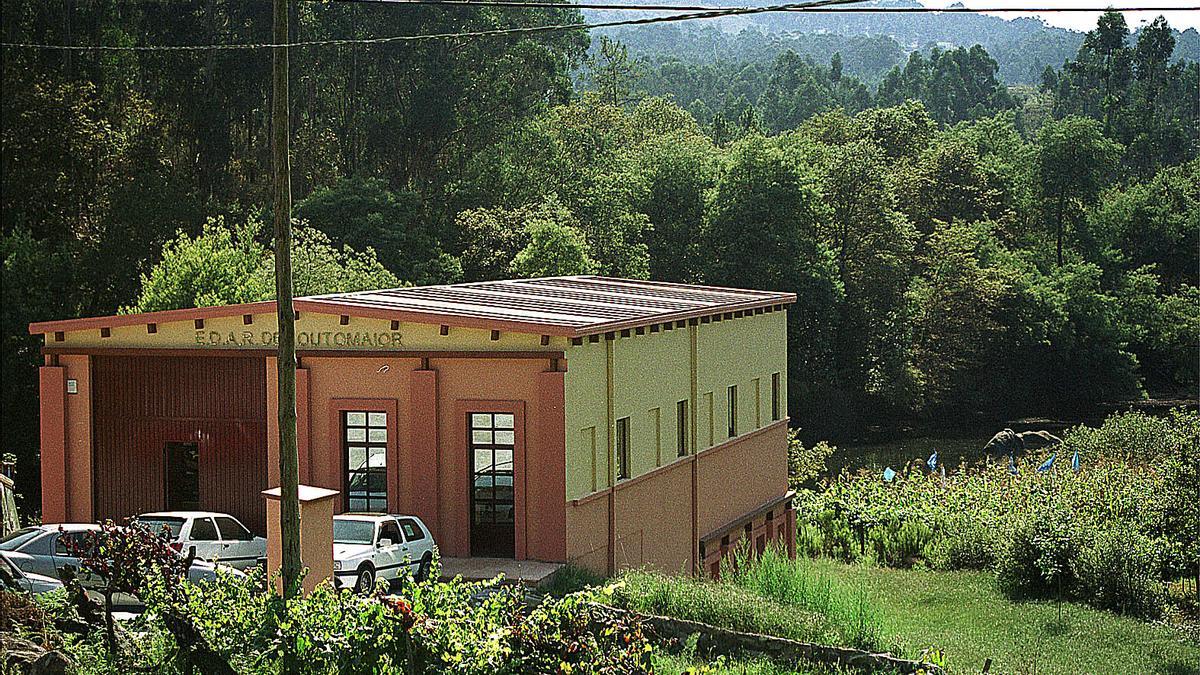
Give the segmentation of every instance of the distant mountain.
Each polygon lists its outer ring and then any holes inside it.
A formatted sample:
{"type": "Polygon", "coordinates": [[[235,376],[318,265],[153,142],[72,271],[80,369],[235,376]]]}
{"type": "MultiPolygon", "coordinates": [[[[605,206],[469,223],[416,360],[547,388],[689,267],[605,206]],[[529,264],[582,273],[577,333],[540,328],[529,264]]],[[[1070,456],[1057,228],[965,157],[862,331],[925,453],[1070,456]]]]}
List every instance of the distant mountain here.
{"type": "MultiPolygon", "coordinates": [[[[658,62],[668,57],[691,62],[719,60],[757,61],[773,59],[779,52],[789,48],[818,62],[827,62],[834,52],[841,52],[845,71],[875,85],[891,66],[904,63],[909,52],[937,47],[982,45],[999,64],[999,76],[1006,84],[1037,84],[1046,65],[1058,68],[1078,51],[1084,33],[1047,25],[1037,18],[1006,19],[982,14],[948,13],[897,14],[789,12],[629,28],[606,29],[602,32],[628,45],[632,51],[658,62]]],[[[1176,34],[1175,59],[1200,60],[1200,34],[1193,28],[1176,34]]],[[[632,17],[628,12],[588,12],[590,21],[632,17]]],[[[921,6],[912,0],[882,0],[871,4],[882,6],[921,6]]],[[[725,0],[711,4],[739,7],[748,3],[725,0]]],[[[765,6],[774,2],[755,0],[748,5],[765,6]]]]}

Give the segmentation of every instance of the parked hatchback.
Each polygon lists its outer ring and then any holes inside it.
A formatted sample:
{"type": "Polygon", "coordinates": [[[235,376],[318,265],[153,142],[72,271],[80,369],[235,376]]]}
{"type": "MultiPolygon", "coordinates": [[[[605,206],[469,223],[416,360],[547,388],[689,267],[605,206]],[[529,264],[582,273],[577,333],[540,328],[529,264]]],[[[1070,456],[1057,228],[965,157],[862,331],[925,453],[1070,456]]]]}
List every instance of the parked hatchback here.
{"type": "Polygon", "coordinates": [[[408,568],[417,579],[424,579],[429,573],[433,558],[434,540],[428,529],[420,519],[414,516],[370,513],[344,513],[333,518],[333,556],[335,586],[340,588],[349,587],[360,593],[368,592],[374,588],[377,579],[393,580],[401,576],[402,570],[408,568]]]}
{"type": "Polygon", "coordinates": [[[266,556],[266,539],[254,535],[235,517],[223,513],[191,511],[173,511],[148,513],[137,516],[137,522],[165,535],[176,550],[186,554],[190,548],[195,547],[197,558],[243,570],[253,565],[266,556]]]}

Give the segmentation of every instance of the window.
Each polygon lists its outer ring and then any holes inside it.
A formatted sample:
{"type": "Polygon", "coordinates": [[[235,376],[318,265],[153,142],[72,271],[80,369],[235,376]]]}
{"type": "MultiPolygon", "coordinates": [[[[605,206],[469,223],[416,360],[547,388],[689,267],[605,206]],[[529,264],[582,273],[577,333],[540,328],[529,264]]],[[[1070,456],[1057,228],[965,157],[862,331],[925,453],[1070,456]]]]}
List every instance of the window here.
{"type": "Polygon", "coordinates": [[[656,407],[650,410],[650,419],[654,430],[655,448],[655,467],[662,465],[662,445],[661,422],[661,409],[656,407]]]}
{"type": "Polygon", "coordinates": [[[591,485],[591,492],[597,491],[598,487],[598,462],[596,438],[596,431],[594,426],[582,429],[583,447],[590,452],[591,485]]]}
{"type": "Polygon", "coordinates": [[[473,463],[472,525],[495,525],[509,527],[515,523],[514,464],[515,438],[515,416],[510,413],[470,413],[469,418],[471,450],[471,459],[473,463]]]}
{"type": "Polygon", "coordinates": [[[392,545],[402,544],[403,542],[399,528],[395,521],[387,521],[381,524],[379,535],[379,540],[388,539],[392,545]]]}
{"type": "Polygon", "coordinates": [[[178,539],[185,521],[183,517],[150,517],[146,518],[139,518],[138,522],[153,532],[161,535],[170,541],[174,541],[178,539]]]}
{"type": "Polygon", "coordinates": [[[87,539],[86,532],[71,532],[59,535],[55,544],[55,555],[60,556],[73,557],[77,557],[78,553],[83,551],[87,543],[87,539]]]}
{"type": "Polygon", "coordinates": [[[624,480],[630,477],[629,437],[630,433],[629,426],[629,417],[617,419],[616,428],[616,464],[617,480],[624,480]]]}
{"type": "Polygon", "coordinates": [[[385,512],[387,508],[387,478],[386,473],[388,430],[387,412],[345,411],[342,415],[343,428],[342,435],[346,456],[346,497],[348,510],[354,512],[385,512]]]}
{"type": "Polygon", "coordinates": [[[776,372],[771,375],[771,402],[772,420],[777,421],[781,418],[780,413],[780,373],[776,372]]]}
{"type": "Polygon", "coordinates": [[[222,540],[229,541],[249,541],[253,539],[253,535],[238,521],[230,517],[219,517],[216,518],[216,523],[222,540]]]}
{"type": "Polygon", "coordinates": [[[752,380],[754,389],[754,428],[759,428],[762,426],[761,407],[761,378],[755,378],[752,380]]]}
{"type": "Polygon", "coordinates": [[[707,425],[707,447],[713,446],[715,439],[715,412],[714,393],[710,391],[704,394],[704,402],[707,425]]]}
{"type": "Polygon", "coordinates": [[[738,396],[738,389],[736,385],[732,385],[727,388],[728,408],[728,412],[727,416],[728,422],[728,437],[732,438],[737,435],[738,423],[737,417],[738,403],[737,394],[738,396]]]}
{"type": "Polygon", "coordinates": [[[403,519],[399,521],[400,527],[404,534],[407,541],[412,542],[421,540],[425,538],[424,533],[414,520],[410,519],[403,519]]]}
{"type": "Polygon", "coordinates": [[[216,527],[210,518],[198,518],[193,521],[189,539],[195,541],[214,541],[219,539],[216,527]]]}
{"type": "Polygon", "coordinates": [[[348,544],[371,545],[375,527],[373,522],[365,520],[347,519],[334,517],[333,522],[333,543],[338,544],[348,544]]]}
{"type": "Polygon", "coordinates": [[[685,457],[688,453],[688,429],[689,425],[688,412],[689,401],[685,400],[677,402],[677,457],[685,457]]]}

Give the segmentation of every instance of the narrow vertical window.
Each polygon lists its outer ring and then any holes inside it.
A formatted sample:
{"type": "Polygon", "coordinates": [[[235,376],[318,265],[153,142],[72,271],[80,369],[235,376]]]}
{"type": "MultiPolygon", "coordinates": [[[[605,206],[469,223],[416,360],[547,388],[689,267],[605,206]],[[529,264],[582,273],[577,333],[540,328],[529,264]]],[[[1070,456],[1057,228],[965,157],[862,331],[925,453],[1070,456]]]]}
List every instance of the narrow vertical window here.
{"type": "Polygon", "coordinates": [[[735,437],[737,433],[738,422],[737,417],[738,402],[737,397],[737,385],[732,385],[727,388],[728,410],[727,418],[728,422],[727,434],[729,438],[735,437]]]}
{"type": "Polygon", "coordinates": [[[677,403],[677,457],[685,457],[688,453],[688,435],[689,421],[688,408],[689,402],[686,400],[682,400],[677,403]]]}
{"type": "Polygon", "coordinates": [[[761,378],[753,378],[754,394],[754,428],[760,428],[762,425],[761,398],[761,378]]]}
{"type": "Polygon", "coordinates": [[[777,421],[781,418],[780,413],[780,372],[772,373],[771,380],[771,412],[773,421],[777,421]]]}
{"type": "Polygon", "coordinates": [[[709,391],[704,394],[704,399],[707,428],[707,447],[712,447],[715,443],[715,411],[714,392],[709,391]]]}
{"type": "Polygon", "coordinates": [[[342,439],[344,444],[346,461],[346,503],[348,511],[387,512],[387,480],[386,473],[388,430],[387,412],[345,411],[342,415],[342,439]]]}
{"type": "Polygon", "coordinates": [[[662,444],[661,421],[661,411],[658,407],[649,410],[651,422],[653,426],[655,437],[655,455],[656,467],[662,465],[662,444]]]}
{"type": "Polygon", "coordinates": [[[630,478],[630,459],[629,455],[630,447],[630,431],[629,427],[630,421],[628,417],[617,419],[616,428],[616,466],[617,480],[624,480],[630,478]]]}

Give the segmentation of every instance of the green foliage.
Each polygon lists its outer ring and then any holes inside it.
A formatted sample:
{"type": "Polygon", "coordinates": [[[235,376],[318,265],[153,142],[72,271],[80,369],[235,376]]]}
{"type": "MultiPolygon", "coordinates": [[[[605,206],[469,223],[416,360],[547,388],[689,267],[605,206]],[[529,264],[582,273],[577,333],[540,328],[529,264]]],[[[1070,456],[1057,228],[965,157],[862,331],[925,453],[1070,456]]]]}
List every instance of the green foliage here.
{"type": "Polygon", "coordinates": [[[935,46],[926,57],[919,51],[912,53],[903,69],[896,65],[879,85],[878,103],[896,105],[908,99],[922,100],[935,120],[945,123],[949,123],[989,116],[1013,107],[1014,103],[1004,86],[997,80],[998,64],[980,44],[968,48],[961,47],[944,51],[935,46]]]}
{"type": "Polygon", "coordinates": [[[596,271],[596,265],[588,254],[588,245],[572,214],[552,196],[535,216],[526,222],[525,231],[529,243],[515,255],[509,269],[511,275],[520,278],[589,274],[596,271]]]}
{"type": "Polygon", "coordinates": [[[1016,597],[1069,597],[1110,609],[1154,618],[1162,609],[1164,581],[1195,575],[1198,486],[1200,413],[1179,409],[1164,419],[1133,412],[1111,416],[1100,428],[1077,427],[1065,432],[1056,467],[1046,474],[1035,470],[1042,457],[1020,458],[1016,476],[1005,465],[989,463],[967,467],[943,477],[915,465],[887,484],[874,473],[842,474],[818,493],[801,493],[797,512],[814,514],[800,524],[798,547],[806,552],[851,561],[866,558],[890,567],[925,565],[938,569],[994,569],[1001,589],[1016,597]],[[1068,458],[1078,451],[1082,470],[1071,472],[1068,458]]]}
{"type": "MultiPolygon", "coordinates": [[[[300,673],[451,673],[462,674],[552,672],[623,675],[646,672],[654,649],[639,624],[623,620],[613,621],[594,612],[591,594],[579,594],[526,608],[521,592],[494,581],[478,583],[401,580],[401,594],[363,596],[323,584],[283,607],[259,569],[244,577],[223,576],[215,583],[198,585],[182,582],[178,594],[149,594],[149,610],[128,627],[137,633],[126,636],[117,655],[110,655],[89,636],[82,640],[50,633],[63,649],[92,673],[117,673],[134,663],[155,663],[154,672],[184,672],[159,616],[165,611],[179,612],[194,623],[212,647],[240,673],[277,673],[285,645],[297,652],[300,673]]],[[[72,608],[49,597],[39,602],[53,619],[69,618],[72,608]]]]}
{"type": "Polygon", "coordinates": [[[826,460],[837,451],[836,447],[824,441],[806,447],[799,436],[799,430],[789,430],[788,437],[788,472],[789,484],[796,490],[801,489],[810,484],[826,471],[826,460]]]}
{"type": "Polygon", "coordinates": [[[614,588],[613,603],[637,611],[696,621],[724,628],[829,644],[845,645],[866,649],[878,649],[882,641],[882,631],[878,618],[862,595],[816,571],[808,560],[789,560],[784,552],[770,549],[752,561],[744,551],[721,581],[708,581],[644,571],[634,571],[623,573],[614,588]]]}
{"type": "Polygon", "coordinates": [[[347,246],[357,251],[376,250],[381,264],[398,277],[415,284],[431,284],[453,282],[454,278],[447,278],[435,264],[441,254],[439,246],[440,233],[430,226],[431,220],[418,193],[411,191],[391,191],[382,180],[352,177],[343,179],[331,187],[319,189],[295,205],[294,216],[327,235],[335,247],[347,246]]]}
{"type": "Polygon", "coordinates": [[[809,561],[804,559],[789,559],[784,551],[775,546],[769,547],[760,554],[752,554],[747,547],[741,547],[735,551],[732,564],[726,576],[730,583],[781,603],[823,616],[837,633],[836,644],[867,650],[879,649],[883,643],[883,633],[880,618],[863,593],[817,571],[809,561]]]}
{"type": "MultiPolygon", "coordinates": [[[[230,226],[221,218],[209,220],[200,236],[192,237],[182,232],[164,247],[161,261],[147,274],[142,276],[142,288],[136,302],[127,312],[139,312],[251,302],[275,297],[273,251],[259,242],[266,232],[258,216],[251,216],[245,222],[230,226]]],[[[294,229],[292,253],[294,270],[293,289],[298,296],[400,286],[400,281],[379,263],[372,248],[359,253],[347,247],[335,248],[328,237],[320,231],[301,226],[294,229]]]]}

